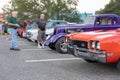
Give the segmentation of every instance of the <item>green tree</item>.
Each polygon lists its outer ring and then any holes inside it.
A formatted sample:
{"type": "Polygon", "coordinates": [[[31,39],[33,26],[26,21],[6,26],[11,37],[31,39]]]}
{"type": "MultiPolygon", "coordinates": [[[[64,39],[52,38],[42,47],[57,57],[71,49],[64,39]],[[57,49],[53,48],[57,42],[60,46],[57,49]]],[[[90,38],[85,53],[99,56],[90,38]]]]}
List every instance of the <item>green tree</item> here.
{"type": "Polygon", "coordinates": [[[109,13],[116,14],[120,15],[120,0],[111,0],[105,7],[105,8],[95,12],[97,13],[95,14],[100,14],[109,13]]]}
{"type": "Polygon", "coordinates": [[[4,11],[8,11],[17,10],[19,13],[19,18],[22,19],[33,19],[37,18],[40,14],[40,13],[44,13],[46,15],[46,19],[63,19],[69,21],[80,21],[80,16],[79,18],[78,12],[76,8],[78,1],[79,0],[11,0],[11,8],[4,7],[3,9],[4,11]]]}

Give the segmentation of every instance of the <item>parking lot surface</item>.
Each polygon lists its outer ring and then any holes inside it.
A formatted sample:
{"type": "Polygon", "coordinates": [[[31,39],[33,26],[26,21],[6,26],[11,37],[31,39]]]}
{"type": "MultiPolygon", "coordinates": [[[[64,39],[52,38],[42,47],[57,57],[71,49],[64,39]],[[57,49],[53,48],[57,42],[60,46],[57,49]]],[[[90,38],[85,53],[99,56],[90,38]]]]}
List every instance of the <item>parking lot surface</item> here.
{"type": "Polygon", "coordinates": [[[0,80],[120,80],[120,71],[117,70],[115,66],[116,65],[97,63],[88,63],[86,62],[82,59],[77,58],[71,55],[65,54],[60,54],[57,52],[48,48],[49,47],[45,47],[45,49],[38,49],[36,43],[30,42],[28,40],[24,39],[18,37],[18,40],[19,46],[21,49],[21,51],[10,51],[9,48],[9,44],[10,44],[8,40],[7,41],[5,36],[2,37],[0,37],[0,80]]]}

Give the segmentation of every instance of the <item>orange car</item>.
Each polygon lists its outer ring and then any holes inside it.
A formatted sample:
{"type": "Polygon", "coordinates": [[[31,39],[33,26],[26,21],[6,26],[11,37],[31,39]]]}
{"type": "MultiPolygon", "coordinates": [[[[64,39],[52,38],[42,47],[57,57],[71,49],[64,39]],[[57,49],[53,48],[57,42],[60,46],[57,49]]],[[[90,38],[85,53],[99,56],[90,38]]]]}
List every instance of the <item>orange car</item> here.
{"type": "Polygon", "coordinates": [[[95,62],[110,63],[117,63],[117,66],[119,70],[120,68],[120,30],[113,30],[115,31],[99,32],[87,32],[79,33],[71,34],[66,36],[66,42],[68,45],[68,54],[69,52],[76,56],[84,59],[88,62],[95,62]],[[73,52],[70,52],[71,51],[73,52]]]}

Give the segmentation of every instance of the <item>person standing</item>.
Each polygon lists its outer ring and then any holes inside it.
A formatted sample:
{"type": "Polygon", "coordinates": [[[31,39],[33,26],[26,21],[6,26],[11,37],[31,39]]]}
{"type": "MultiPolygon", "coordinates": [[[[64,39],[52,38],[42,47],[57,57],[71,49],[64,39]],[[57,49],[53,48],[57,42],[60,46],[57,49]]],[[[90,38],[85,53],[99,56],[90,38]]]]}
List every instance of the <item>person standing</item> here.
{"type": "Polygon", "coordinates": [[[41,14],[39,19],[38,19],[36,23],[38,26],[38,37],[37,35],[38,48],[44,48],[44,44],[46,35],[45,36],[46,25],[46,21],[44,20],[45,16],[44,14],[41,14]]]}
{"type": "Polygon", "coordinates": [[[4,23],[0,22],[0,33],[1,37],[2,35],[3,30],[2,32],[3,25],[3,24],[4,23]]]}
{"type": "Polygon", "coordinates": [[[3,31],[3,24],[5,21],[3,18],[3,16],[0,16],[0,34],[2,37],[3,31]]]}
{"type": "Polygon", "coordinates": [[[12,15],[8,20],[8,25],[10,29],[11,35],[11,43],[10,50],[20,51],[20,49],[18,48],[17,39],[16,41],[17,37],[17,28],[21,26],[18,24],[16,17],[17,19],[18,12],[17,11],[13,11],[12,14],[12,15]]]}

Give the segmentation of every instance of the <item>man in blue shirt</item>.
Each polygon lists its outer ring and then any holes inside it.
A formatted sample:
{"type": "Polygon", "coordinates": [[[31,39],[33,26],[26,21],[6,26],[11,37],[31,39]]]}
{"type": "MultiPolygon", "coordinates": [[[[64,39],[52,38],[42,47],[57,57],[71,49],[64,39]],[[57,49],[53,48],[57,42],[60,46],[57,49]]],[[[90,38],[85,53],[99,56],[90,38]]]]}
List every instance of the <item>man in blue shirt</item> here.
{"type": "Polygon", "coordinates": [[[41,14],[39,19],[38,19],[36,23],[38,26],[38,35],[37,39],[38,43],[38,48],[44,48],[44,43],[46,35],[45,36],[46,25],[46,21],[44,20],[45,16],[44,14],[41,14]]]}

